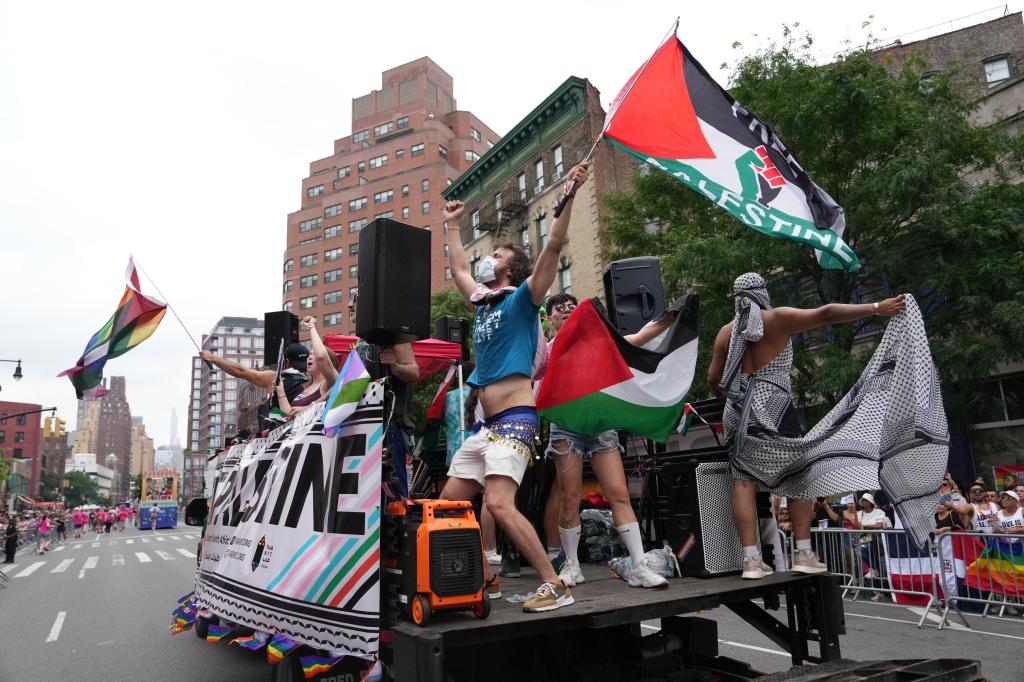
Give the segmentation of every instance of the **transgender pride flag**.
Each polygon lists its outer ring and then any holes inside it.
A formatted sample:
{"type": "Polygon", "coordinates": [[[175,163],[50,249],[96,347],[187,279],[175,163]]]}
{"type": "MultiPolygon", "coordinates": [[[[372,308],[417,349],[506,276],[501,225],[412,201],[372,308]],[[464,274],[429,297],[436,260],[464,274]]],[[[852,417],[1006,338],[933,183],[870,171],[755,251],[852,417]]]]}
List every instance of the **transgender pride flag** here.
{"type": "Polygon", "coordinates": [[[370,376],[356,350],[351,350],[348,355],[344,364],[328,397],[322,419],[324,428],[323,433],[329,436],[336,436],[343,422],[354,412],[370,381],[370,376]]]}

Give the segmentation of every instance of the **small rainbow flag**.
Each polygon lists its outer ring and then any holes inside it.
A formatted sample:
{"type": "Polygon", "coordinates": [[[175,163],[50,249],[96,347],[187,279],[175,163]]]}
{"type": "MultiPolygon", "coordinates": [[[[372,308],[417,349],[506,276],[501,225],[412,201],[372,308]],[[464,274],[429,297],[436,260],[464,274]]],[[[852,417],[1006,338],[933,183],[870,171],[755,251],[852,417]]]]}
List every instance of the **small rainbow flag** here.
{"type": "Polygon", "coordinates": [[[267,639],[258,639],[255,635],[234,638],[229,644],[236,644],[251,651],[257,651],[267,645],[267,639]]]}
{"type": "Polygon", "coordinates": [[[1000,537],[988,540],[986,548],[973,563],[967,567],[965,580],[968,585],[980,589],[1010,596],[1024,596],[1024,542],[1016,538],[1004,538],[1000,537]]]}
{"type": "Polygon", "coordinates": [[[370,376],[357,352],[350,351],[331,391],[328,397],[322,418],[322,422],[324,426],[323,433],[329,436],[336,436],[343,422],[353,413],[363,396],[370,381],[370,376]]]}
{"type": "Polygon", "coordinates": [[[288,652],[298,646],[297,642],[282,634],[276,634],[270,641],[267,646],[267,657],[268,661],[271,665],[275,665],[284,659],[288,652]]]}
{"type": "Polygon", "coordinates": [[[76,365],[62,372],[57,376],[68,376],[80,400],[88,392],[93,392],[101,385],[104,365],[110,359],[120,356],[140,344],[153,334],[166,312],[166,305],[157,299],[143,295],[134,263],[130,258],[126,274],[126,288],[115,312],[102,328],[92,336],[76,365]]]}
{"type": "Polygon", "coordinates": [[[178,599],[176,603],[180,605],[185,605],[191,602],[195,592],[191,592],[178,599]]]}
{"type": "Polygon", "coordinates": [[[311,679],[316,676],[327,672],[337,664],[343,657],[342,655],[334,656],[308,655],[299,657],[299,661],[306,679],[311,679]]]}
{"type": "Polygon", "coordinates": [[[212,623],[208,625],[206,641],[209,643],[214,643],[218,642],[227,635],[232,632],[232,628],[212,623]]]}
{"type": "Polygon", "coordinates": [[[361,682],[381,682],[383,679],[383,667],[380,661],[378,660],[366,671],[360,681],[361,682]]]}

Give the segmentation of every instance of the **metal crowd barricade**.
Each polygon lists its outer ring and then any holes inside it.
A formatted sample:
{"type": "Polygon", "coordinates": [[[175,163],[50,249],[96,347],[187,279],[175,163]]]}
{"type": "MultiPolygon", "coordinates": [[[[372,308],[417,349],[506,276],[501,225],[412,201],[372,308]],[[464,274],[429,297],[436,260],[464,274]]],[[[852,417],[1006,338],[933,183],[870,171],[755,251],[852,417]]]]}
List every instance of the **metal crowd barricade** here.
{"type": "Polygon", "coordinates": [[[992,608],[998,608],[998,615],[1002,617],[1008,608],[1024,609],[1024,537],[1017,535],[957,532],[943,535],[937,544],[942,572],[943,584],[953,596],[947,599],[938,626],[939,630],[945,626],[951,609],[955,611],[965,626],[970,627],[960,605],[979,605],[982,617],[987,616],[992,608]]]}
{"type": "Polygon", "coordinates": [[[939,582],[943,574],[934,542],[930,539],[924,548],[917,549],[903,530],[874,529],[870,530],[857,530],[834,528],[812,528],[812,547],[831,572],[844,578],[843,597],[856,601],[862,592],[888,596],[895,601],[895,595],[906,595],[924,600],[924,609],[917,626],[921,628],[933,606],[938,616],[939,582]]]}

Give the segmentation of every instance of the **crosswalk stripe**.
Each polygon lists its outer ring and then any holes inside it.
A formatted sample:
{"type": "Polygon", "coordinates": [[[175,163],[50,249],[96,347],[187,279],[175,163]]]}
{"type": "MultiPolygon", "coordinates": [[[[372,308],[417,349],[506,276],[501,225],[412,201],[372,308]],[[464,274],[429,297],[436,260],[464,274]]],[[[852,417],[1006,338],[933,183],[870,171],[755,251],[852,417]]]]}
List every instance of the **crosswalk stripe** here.
{"type": "Polygon", "coordinates": [[[196,536],[191,534],[187,534],[183,536],[184,538],[192,540],[196,539],[196,536]]]}
{"type": "Polygon", "coordinates": [[[169,552],[157,550],[156,553],[158,555],[163,559],[166,560],[174,560],[174,557],[168,553],[169,552]]]}
{"type": "Polygon", "coordinates": [[[171,540],[176,541],[178,540],[178,536],[176,535],[171,535],[167,536],[167,539],[171,540]]]}
{"type": "Polygon", "coordinates": [[[181,554],[186,557],[195,558],[197,555],[188,550],[183,548],[177,548],[177,552],[181,554]]]}
{"type": "Polygon", "coordinates": [[[113,546],[116,544],[116,540],[113,540],[108,543],[108,546],[113,546]]]}
{"type": "Polygon", "coordinates": [[[26,577],[32,574],[46,563],[45,561],[40,561],[29,565],[14,577],[18,578],[22,577],[26,577]]]}
{"type": "Polygon", "coordinates": [[[54,550],[52,551],[56,552],[63,551],[66,547],[66,545],[59,545],[58,547],[54,548],[54,550]]]}
{"type": "Polygon", "coordinates": [[[61,573],[66,571],[75,560],[74,558],[70,558],[62,561],[54,568],[49,572],[54,573],[61,573]]]}
{"type": "Polygon", "coordinates": [[[112,566],[123,566],[125,562],[122,554],[114,553],[112,560],[112,566]]]}
{"type": "Polygon", "coordinates": [[[0,565],[0,570],[6,574],[11,574],[14,570],[20,564],[14,563],[10,564],[4,564],[0,565]]]}
{"type": "Polygon", "coordinates": [[[99,557],[94,555],[87,558],[84,565],[83,564],[82,570],[87,570],[96,568],[98,564],[99,557]]]}
{"type": "Polygon", "coordinates": [[[100,546],[100,542],[96,541],[91,544],[91,547],[98,547],[100,546]]]}
{"type": "Polygon", "coordinates": [[[151,562],[151,558],[144,552],[135,552],[136,556],[141,563],[146,563],[151,562]]]}
{"type": "Polygon", "coordinates": [[[129,538],[130,539],[126,539],[125,542],[127,544],[133,544],[134,542],[134,540],[129,538]]]}
{"type": "Polygon", "coordinates": [[[151,539],[147,538],[141,538],[141,542],[145,543],[149,543],[151,539]]]}
{"type": "Polygon", "coordinates": [[[84,543],[80,543],[73,546],[73,549],[81,549],[84,545],[84,543]]]}
{"type": "Polygon", "coordinates": [[[156,539],[159,542],[164,542],[165,540],[165,538],[160,536],[157,536],[156,539]]]}

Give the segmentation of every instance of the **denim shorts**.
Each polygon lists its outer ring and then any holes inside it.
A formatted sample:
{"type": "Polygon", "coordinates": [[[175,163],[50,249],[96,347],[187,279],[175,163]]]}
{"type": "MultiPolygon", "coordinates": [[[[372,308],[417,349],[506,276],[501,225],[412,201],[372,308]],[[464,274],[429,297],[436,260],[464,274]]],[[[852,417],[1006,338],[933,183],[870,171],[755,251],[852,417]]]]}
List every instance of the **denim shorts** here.
{"type": "Polygon", "coordinates": [[[623,450],[619,442],[617,430],[609,430],[595,433],[583,434],[568,430],[552,424],[550,431],[549,443],[545,452],[546,456],[551,457],[562,455],[575,454],[582,456],[586,462],[594,453],[615,449],[622,453],[623,450]],[[553,444],[560,441],[567,441],[569,445],[569,452],[558,452],[553,444]]]}

